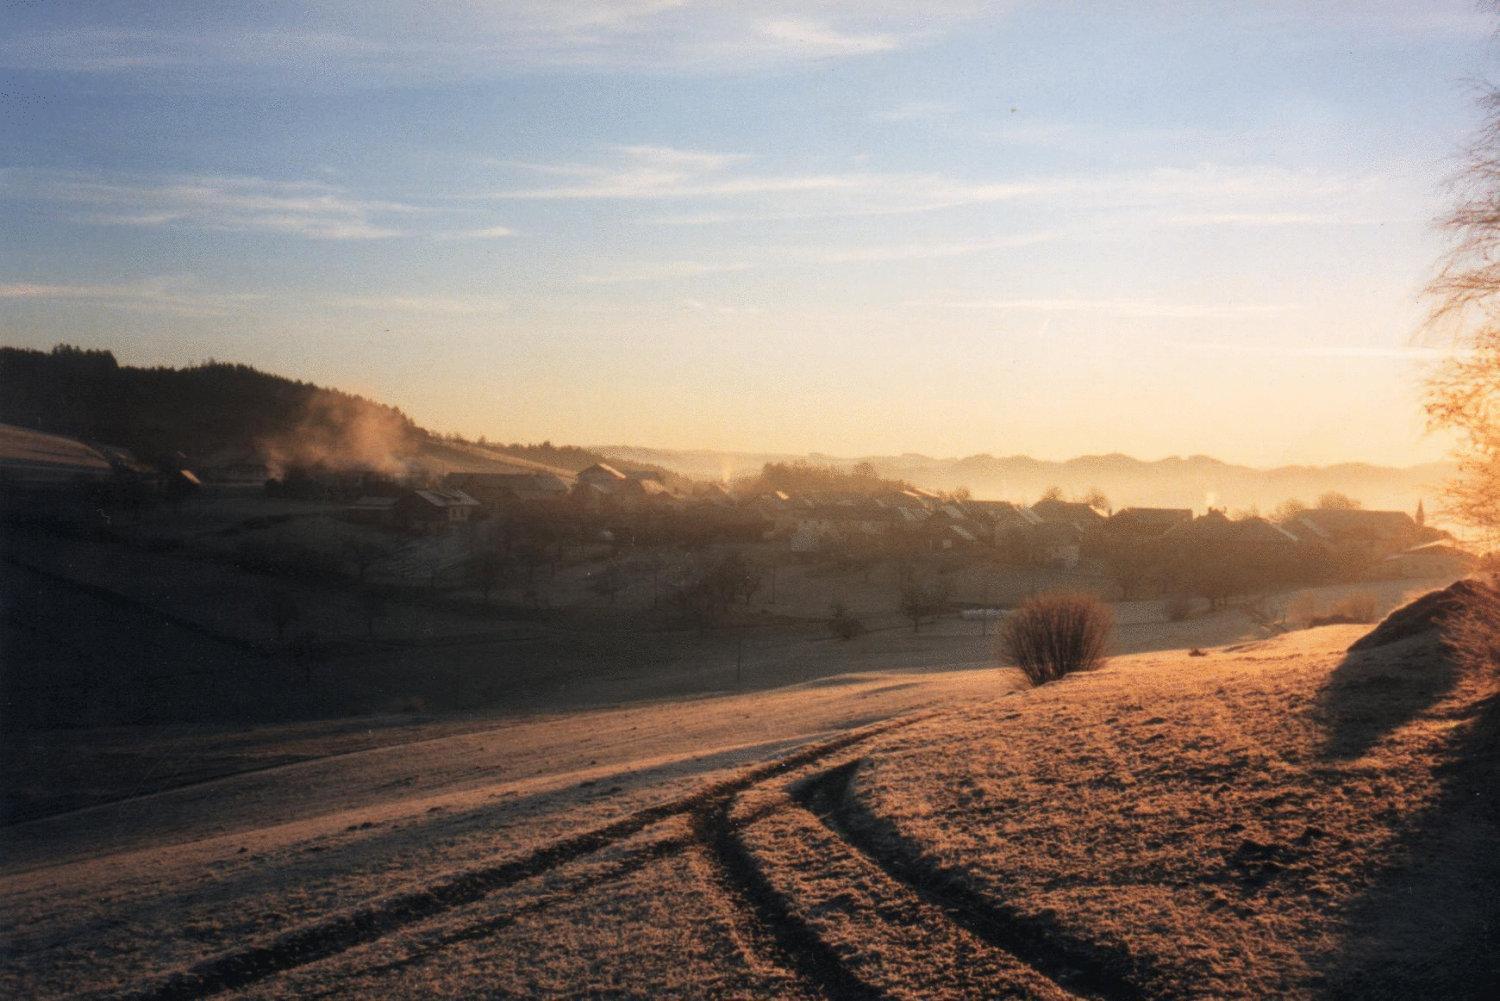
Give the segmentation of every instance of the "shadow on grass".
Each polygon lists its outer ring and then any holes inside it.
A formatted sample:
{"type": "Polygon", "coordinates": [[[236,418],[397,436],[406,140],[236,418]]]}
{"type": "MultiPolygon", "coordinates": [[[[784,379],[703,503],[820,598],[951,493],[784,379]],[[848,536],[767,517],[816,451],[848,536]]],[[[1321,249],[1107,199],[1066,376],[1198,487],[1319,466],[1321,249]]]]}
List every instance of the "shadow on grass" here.
{"type": "MultiPolygon", "coordinates": [[[[1413,819],[1391,858],[1391,865],[1351,907],[1340,946],[1331,953],[1322,970],[1325,997],[1342,999],[1410,998],[1489,999],[1500,997],[1500,692],[1470,705],[1437,769],[1442,790],[1431,808],[1413,819]]],[[[1369,740],[1371,724],[1344,724],[1342,750],[1369,740]]]]}
{"type": "Polygon", "coordinates": [[[1455,663],[1429,638],[1348,654],[1334,670],[1318,695],[1318,711],[1328,732],[1321,752],[1324,759],[1346,761],[1361,757],[1385,736],[1420,716],[1452,691],[1460,676],[1455,663]]]}

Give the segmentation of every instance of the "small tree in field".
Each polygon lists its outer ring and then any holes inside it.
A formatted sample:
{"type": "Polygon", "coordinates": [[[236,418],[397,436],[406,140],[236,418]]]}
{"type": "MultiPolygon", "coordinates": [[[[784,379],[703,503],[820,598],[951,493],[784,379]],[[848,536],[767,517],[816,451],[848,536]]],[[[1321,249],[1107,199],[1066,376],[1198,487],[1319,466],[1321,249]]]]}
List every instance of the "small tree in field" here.
{"type": "Polygon", "coordinates": [[[831,613],[828,624],[833,635],[841,640],[848,641],[856,638],[865,632],[865,627],[862,621],[855,617],[842,602],[834,602],[831,607],[831,613]]]}
{"type": "Polygon", "coordinates": [[[1017,666],[1034,686],[1056,680],[1072,672],[1096,668],[1103,663],[1107,644],[1113,628],[1113,615],[1109,608],[1097,599],[1087,594],[1053,593],[1030,598],[1002,622],[1000,633],[1000,649],[1005,658],[1017,666]]]}
{"type": "Polygon", "coordinates": [[[943,613],[947,608],[953,590],[947,580],[939,579],[925,581],[912,577],[904,581],[901,586],[899,605],[901,613],[912,622],[913,632],[919,632],[922,623],[943,613]]]}

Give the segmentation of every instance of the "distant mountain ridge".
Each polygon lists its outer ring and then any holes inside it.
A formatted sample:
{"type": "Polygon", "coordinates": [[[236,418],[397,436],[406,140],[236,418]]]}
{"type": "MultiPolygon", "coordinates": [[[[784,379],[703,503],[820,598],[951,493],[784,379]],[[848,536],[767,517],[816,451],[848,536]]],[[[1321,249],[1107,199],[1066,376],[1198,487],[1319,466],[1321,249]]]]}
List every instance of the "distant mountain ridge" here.
{"type": "Polygon", "coordinates": [[[735,478],[757,472],[764,463],[798,461],[844,467],[868,461],[881,476],[908,480],[925,488],[947,492],[966,486],[977,497],[1031,502],[1052,485],[1073,496],[1097,486],[1116,507],[1139,506],[1270,508],[1291,497],[1313,502],[1322,492],[1337,491],[1360,499],[1367,507],[1409,510],[1425,498],[1428,507],[1454,469],[1447,463],[1431,463],[1407,467],[1389,467],[1357,462],[1321,466],[1291,465],[1265,469],[1228,463],[1207,455],[1144,460],[1119,453],[1081,456],[1062,461],[1041,460],[1025,455],[998,456],[981,453],[960,458],[938,458],[915,453],[887,456],[838,457],[816,452],[806,455],[656,449],[628,446],[603,446],[593,450],[618,461],[653,463],[697,479],[735,478]]]}

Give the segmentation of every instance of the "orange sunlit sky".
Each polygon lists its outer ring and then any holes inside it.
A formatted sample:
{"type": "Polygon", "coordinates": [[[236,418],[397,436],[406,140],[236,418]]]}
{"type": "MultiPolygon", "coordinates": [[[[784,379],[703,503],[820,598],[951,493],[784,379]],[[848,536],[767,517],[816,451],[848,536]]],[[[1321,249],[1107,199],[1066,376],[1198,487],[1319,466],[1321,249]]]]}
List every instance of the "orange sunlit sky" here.
{"type": "Polygon", "coordinates": [[[574,3],[167,4],[13,5],[0,14],[0,202],[0,341],[42,347],[61,341],[112,349],[125,362],[183,364],[214,356],[357,391],[400,406],[428,427],[500,439],[846,454],[1211,454],[1252,465],[1358,460],[1405,464],[1441,457],[1445,443],[1423,435],[1417,381],[1434,348],[1413,346],[1421,289],[1443,244],[1434,228],[1493,53],[1489,15],[1469,0],[1422,3],[747,3],[581,0],[574,3]]]}

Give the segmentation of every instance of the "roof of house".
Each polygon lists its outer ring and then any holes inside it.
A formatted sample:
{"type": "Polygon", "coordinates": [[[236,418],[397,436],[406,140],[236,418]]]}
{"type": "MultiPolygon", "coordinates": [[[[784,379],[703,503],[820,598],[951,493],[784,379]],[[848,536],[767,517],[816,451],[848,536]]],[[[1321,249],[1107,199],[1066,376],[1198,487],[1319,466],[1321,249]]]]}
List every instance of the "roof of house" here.
{"type": "Polygon", "coordinates": [[[9,480],[62,480],[76,478],[107,478],[115,469],[115,463],[103,450],[68,437],[43,433],[12,425],[0,425],[0,472],[9,480]]]}
{"type": "Polygon", "coordinates": [[[1327,539],[1334,539],[1355,537],[1388,539],[1411,535],[1417,531],[1417,525],[1410,515],[1401,511],[1382,511],[1358,509],[1314,509],[1300,513],[1290,526],[1294,532],[1299,525],[1308,527],[1316,536],[1327,539]]]}
{"type": "Polygon", "coordinates": [[[963,502],[962,506],[971,516],[992,521],[998,526],[1004,528],[1025,528],[1034,527],[1043,523],[1042,517],[1028,508],[1006,501],[983,500],[983,501],[970,500],[963,502]]]}
{"type": "Polygon", "coordinates": [[[1191,521],[1193,517],[1192,511],[1188,509],[1137,507],[1126,507],[1110,516],[1107,523],[1111,528],[1124,530],[1163,533],[1175,525],[1191,521]]]}
{"type": "Polygon", "coordinates": [[[825,520],[831,521],[886,522],[903,519],[899,511],[878,507],[861,507],[839,504],[821,504],[796,513],[799,518],[810,521],[825,520]]]}
{"type": "Polygon", "coordinates": [[[393,496],[375,496],[361,496],[354,502],[353,507],[358,510],[380,511],[389,509],[397,503],[398,498],[393,496]]]}
{"type": "Polygon", "coordinates": [[[1039,501],[1031,506],[1031,510],[1046,522],[1063,522],[1071,524],[1082,530],[1103,523],[1106,517],[1095,508],[1085,502],[1070,502],[1050,499],[1039,501]]]}
{"type": "Polygon", "coordinates": [[[628,479],[626,475],[611,465],[604,463],[596,463],[576,473],[579,478],[602,478],[620,481],[628,479]]]}
{"type": "Polygon", "coordinates": [[[407,496],[421,501],[435,508],[443,508],[470,507],[479,506],[479,502],[474,498],[461,490],[432,488],[411,491],[407,496]]]}
{"type": "Polygon", "coordinates": [[[638,479],[632,478],[644,495],[656,497],[671,495],[671,491],[657,479],[638,479]]]}
{"type": "Polygon", "coordinates": [[[1245,518],[1231,522],[1236,536],[1241,541],[1263,543],[1295,543],[1300,541],[1296,535],[1285,528],[1259,516],[1245,518]]]}

